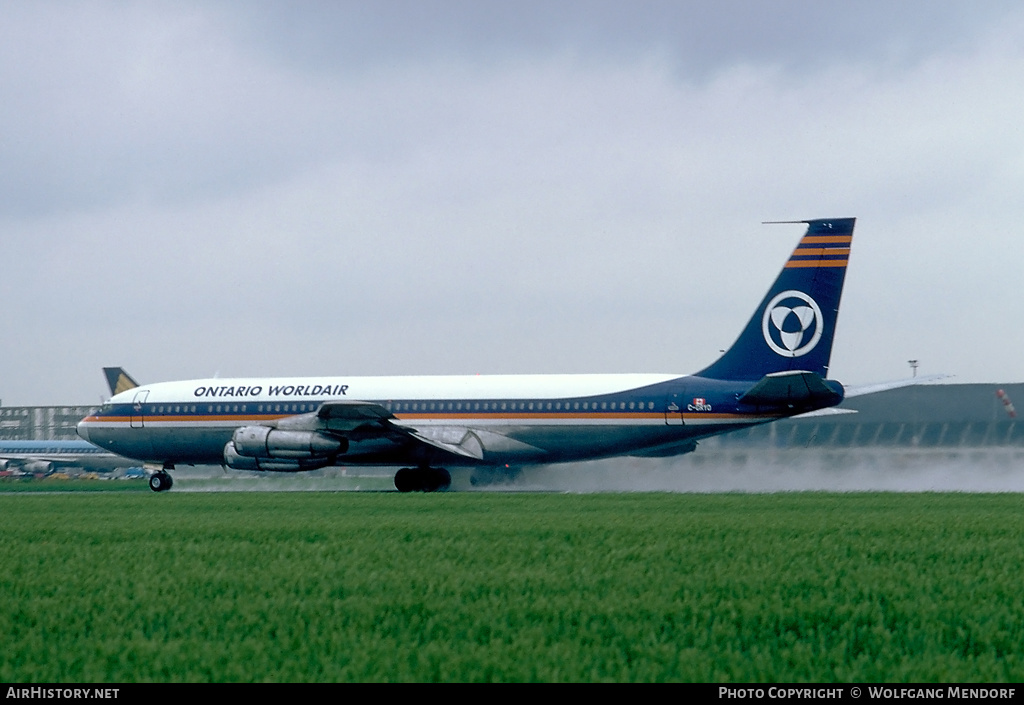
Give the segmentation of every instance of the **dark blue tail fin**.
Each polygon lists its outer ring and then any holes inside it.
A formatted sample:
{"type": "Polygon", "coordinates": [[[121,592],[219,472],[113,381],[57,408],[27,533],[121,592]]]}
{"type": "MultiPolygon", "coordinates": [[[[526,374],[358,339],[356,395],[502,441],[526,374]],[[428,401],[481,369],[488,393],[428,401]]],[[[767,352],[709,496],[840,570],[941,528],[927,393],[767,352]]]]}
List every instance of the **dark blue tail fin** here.
{"type": "Polygon", "coordinates": [[[809,371],[826,378],[855,221],[855,217],[801,221],[808,224],[808,230],[738,339],[717,361],[696,375],[704,377],[727,380],[759,380],[767,374],[798,370],[809,371]]]}

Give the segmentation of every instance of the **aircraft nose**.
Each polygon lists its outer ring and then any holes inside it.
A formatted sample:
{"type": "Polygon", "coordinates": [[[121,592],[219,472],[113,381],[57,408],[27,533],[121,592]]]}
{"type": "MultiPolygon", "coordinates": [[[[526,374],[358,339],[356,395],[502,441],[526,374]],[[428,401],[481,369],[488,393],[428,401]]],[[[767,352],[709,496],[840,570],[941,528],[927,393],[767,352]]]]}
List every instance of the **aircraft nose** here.
{"type": "Polygon", "coordinates": [[[89,441],[88,427],[85,421],[80,421],[76,428],[77,433],[83,440],[89,441]]]}

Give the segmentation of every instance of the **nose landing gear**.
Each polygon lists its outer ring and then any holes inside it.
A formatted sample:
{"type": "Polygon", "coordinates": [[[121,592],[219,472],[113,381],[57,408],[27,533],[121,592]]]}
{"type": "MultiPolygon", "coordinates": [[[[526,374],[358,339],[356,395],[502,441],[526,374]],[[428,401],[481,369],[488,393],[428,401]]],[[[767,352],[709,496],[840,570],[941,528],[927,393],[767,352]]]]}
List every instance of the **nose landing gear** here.
{"type": "Polygon", "coordinates": [[[171,489],[173,482],[172,477],[164,470],[160,470],[149,477],[149,487],[155,492],[163,492],[171,489]]]}

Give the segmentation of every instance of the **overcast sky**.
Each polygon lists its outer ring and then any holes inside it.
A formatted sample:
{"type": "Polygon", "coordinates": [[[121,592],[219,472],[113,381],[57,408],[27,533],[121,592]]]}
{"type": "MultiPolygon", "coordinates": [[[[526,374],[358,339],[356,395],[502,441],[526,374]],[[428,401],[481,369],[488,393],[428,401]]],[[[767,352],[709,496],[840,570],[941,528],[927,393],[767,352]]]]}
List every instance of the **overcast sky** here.
{"type": "Polygon", "coordinates": [[[850,385],[905,377],[912,358],[921,360],[920,373],[951,373],[959,383],[1024,380],[1024,237],[1024,6],[1015,2],[802,2],[532,1],[174,2],[0,2],[0,285],[3,343],[0,396],[5,405],[94,403],[107,393],[100,367],[121,364],[142,382],[212,376],[509,373],[692,372],[708,364],[737,336],[800,237],[803,225],[760,225],[765,220],[855,216],[858,220],[832,360],[832,376],[850,385]]]}

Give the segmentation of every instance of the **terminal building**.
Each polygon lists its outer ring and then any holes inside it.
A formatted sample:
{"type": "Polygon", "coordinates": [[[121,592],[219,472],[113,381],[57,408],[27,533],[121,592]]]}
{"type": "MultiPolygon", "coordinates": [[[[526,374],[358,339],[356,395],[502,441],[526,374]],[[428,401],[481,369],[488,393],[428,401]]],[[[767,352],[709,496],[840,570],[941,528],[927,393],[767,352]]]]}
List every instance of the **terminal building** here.
{"type": "Polygon", "coordinates": [[[700,443],[701,449],[758,448],[800,448],[943,449],[1024,448],[1024,423],[1019,423],[1012,402],[1015,397],[1024,401],[1024,384],[936,384],[906,387],[853,398],[843,402],[838,408],[858,412],[783,420],[711,438],[700,443]]]}
{"type": "Polygon", "coordinates": [[[6,407],[0,406],[0,440],[79,440],[76,430],[76,425],[96,407],[88,406],[40,406],[6,407]]]}

